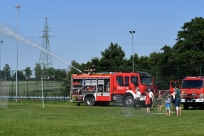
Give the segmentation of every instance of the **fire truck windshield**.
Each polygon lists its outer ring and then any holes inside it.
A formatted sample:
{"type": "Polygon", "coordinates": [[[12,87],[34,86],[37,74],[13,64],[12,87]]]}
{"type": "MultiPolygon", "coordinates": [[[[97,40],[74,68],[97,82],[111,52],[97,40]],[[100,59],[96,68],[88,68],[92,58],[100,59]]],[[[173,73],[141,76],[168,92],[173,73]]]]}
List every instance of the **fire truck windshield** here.
{"type": "Polygon", "coordinates": [[[152,80],[151,76],[147,76],[144,75],[140,76],[141,84],[150,85],[152,85],[152,80]]]}
{"type": "Polygon", "coordinates": [[[181,83],[181,88],[202,88],[203,86],[203,80],[183,80],[182,85],[181,83]]]}

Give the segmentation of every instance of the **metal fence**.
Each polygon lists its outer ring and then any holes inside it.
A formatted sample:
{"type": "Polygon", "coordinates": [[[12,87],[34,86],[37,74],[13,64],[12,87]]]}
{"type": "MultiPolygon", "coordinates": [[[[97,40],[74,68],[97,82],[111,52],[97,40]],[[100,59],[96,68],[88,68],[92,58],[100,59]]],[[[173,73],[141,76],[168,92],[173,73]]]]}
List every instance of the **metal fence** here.
{"type": "MultiPolygon", "coordinates": [[[[198,65],[174,65],[156,66],[136,66],[134,67],[134,71],[141,71],[150,73],[153,76],[158,78],[159,83],[158,85],[159,89],[169,89],[169,85],[171,80],[177,80],[181,81],[184,77],[189,76],[200,76],[204,75],[204,65],[200,64],[198,65]]],[[[96,69],[98,70],[96,71],[132,71],[132,67],[100,67],[96,69]]]]}
{"type": "Polygon", "coordinates": [[[36,78],[35,75],[35,71],[32,71],[32,73],[29,78],[26,78],[25,71],[18,71],[18,78],[17,83],[16,81],[16,77],[15,75],[16,71],[11,71],[10,74],[11,72],[10,76],[6,77],[2,75],[2,79],[0,79],[1,84],[0,89],[7,93],[7,95],[0,95],[0,99],[6,98],[10,100],[17,99],[28,100],[32,99],[39,100],[43,98],[46,100],[50,100],[53,101],[53,100],[57,101],[62,100],[64,101],[68,99],[70,95],[63,90],[62,89],[62,85],[63,81],[62,79],[68,74],[64,75],[58,75],[61,73],[59,73],[53,72],[53,74],[47,73],[50,75],[44,75],[44,76],[40,78],[36,78]],[[21,76],[19,73],[22,73],[21,76]],[[7,88],[7,90],[4,89],[7,88]]]}
{"type": "Polygon", "coordinates": [[[26,100],[34,99],[38,100],[39,99],[44,98],[48,100],[54,100],[65,99],[69,98],[67,93],[66,95],[62,89],[61,91],[61,85],[62,81],[28,81],[30,80],[25,81],[21,81],[21,80],[17,82],[18,83],[17,86],[18,89],[16,90],[16,81],[12,80],[10,81],[2,81],[1,89],[5,92],[7,93],[3,93],[8,95],[1,95],[0,98],[8,98],[12,100],[15,99],[28,99],[26,100]],[[4,89],[7,88],[7,90],[4,89]],[[5,96],[3,97],[1,97],[1,96],[5,96]],[[8,84],[5,84],[6,83],[8,84]]]}

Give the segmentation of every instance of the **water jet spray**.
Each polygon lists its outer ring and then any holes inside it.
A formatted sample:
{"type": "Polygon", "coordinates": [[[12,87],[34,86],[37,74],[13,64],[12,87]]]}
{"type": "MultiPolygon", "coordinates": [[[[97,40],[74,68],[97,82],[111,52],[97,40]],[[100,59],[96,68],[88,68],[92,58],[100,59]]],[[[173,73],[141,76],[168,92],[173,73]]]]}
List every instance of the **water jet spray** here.
{"type": "Polygon", "coordinates": [[[2,24],[0,22],[0,33],[5,34],[3,35],[9,36],[13,38],[18,39],[18,40],[23,42],[36,48],[47,53],[48,53],[56,58],[69,65],[73,68],[77,70],[78,72],[82,73],[82,71],[75,67],[70,64],[66,61],[54,54],[46,50],[34,43],[19,35],[13,32],[13,31],[2,24]]]}

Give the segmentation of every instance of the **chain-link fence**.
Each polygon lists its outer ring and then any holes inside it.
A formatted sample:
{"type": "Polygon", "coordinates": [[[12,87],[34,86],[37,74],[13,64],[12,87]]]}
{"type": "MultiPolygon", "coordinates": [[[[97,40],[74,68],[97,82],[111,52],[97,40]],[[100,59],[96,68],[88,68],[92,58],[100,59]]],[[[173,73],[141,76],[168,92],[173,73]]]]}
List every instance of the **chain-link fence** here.
{"type": "Polygon", "coordinates": [[[8,103],[8,99],[9,97],[8,98],[9,94],[9,85],[8,87],[9,82],[7,81],[2,81],[0,78],[0,108],[3,109],[7,109],[8,103]]]}
{"type": "MultiPolygon", "coordinates": [[[[198,64],[200,65],[175,65],[157,66],[136,66],[134,67],[134,71],[141,71],[150,73],[152,76],[157,77],[159,82],[158,86],[159,88],[157,89],[169,89],[170,81],[174,80],[178,80],[181,81],[184,77],[189,76],[199,76],[203,75],[204,71],[204,65],[198,64]]],[[[133,71],[132,67],[100,67],[99,66],[98,71],[110,71],[114,72],[119,71],[133,71]]]]}
{"type": "Polygon", "coordinates": [[[40,100],[43,98],[46,100],[51,100],[60,101],[65,100],[68,98],[69,94],[64,92],[67,92],[63,90],[62,89],[63,78],[66,78],[67,74],[67,70],[54,70],[50,72],[45,72],[41,71],[42,76],[38,76],[35,72],[36,71],[31,71],[29,75],[30,76],[26,75],[26,71],[18,71],[17,77],[19,78],[16,80],[16,71],[11,71],[9,76],[1,75],[2,79],[2,82],[7,82],[7,84],[3,84],[2,83],[1,88],[8,88],[7,91],[8,93],[6,97],[10,99],[11,100],[19,99],[24,100],[29,100],[31,99],[40,100]],[[43,73],[47,73],[45,74],[43,76],[43,73]]]}

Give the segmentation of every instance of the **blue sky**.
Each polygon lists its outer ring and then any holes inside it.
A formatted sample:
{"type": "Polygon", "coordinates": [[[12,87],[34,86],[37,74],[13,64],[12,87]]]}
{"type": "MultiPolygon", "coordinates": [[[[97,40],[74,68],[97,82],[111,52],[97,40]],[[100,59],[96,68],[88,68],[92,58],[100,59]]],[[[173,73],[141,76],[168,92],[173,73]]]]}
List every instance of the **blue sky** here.
{"type": "MultiPolygon", "coordinates": [[[[95,57],[101,58],[100,52],[105,50],[109,46],[111,42],[119,44],[125,52],[127,58],[129,59],[132,54],[132,35],[128,32],[131,30],[135,30],[136,32],[133,37],[134,41],[134,52],[141,56],[148,56],[153,52],[160,52],[160,49],[165,45],[174,46],[177,33],[181,28],[185,22],[189,22],[192,18],[204,16],[204,0],[48,0],[1,0],[0,17],[0,24],[2,24],[16,33],[17,29],[17,10],[15,7],[18,3],[23,6],[19,9],[18,34],[23,37],[39,46],[42,46],[42,38],[38,38],[43,35],[43,29],[45,21],[45,17],[48,17],[48,22],[50,31],[49,34],[55,37],[50,37],[50,46],[51,52],[69,63],[73,60],[80,63],[85,63],[95,57]]],[[[40,51],[32,46],[19,41],[18,48],[18,69],[22,70],[28,67],[35,68],[35,63],[39,63],[40,51]]],[[[6,63],[10,66],[12,70],[16,70],[16,39],[0,33],[0,41],[3,40],[1,47],[1,70],[6,63]]],[[[67,69],[69,65],[52,56],[53,66],[57,69],[67,69]]]]}

